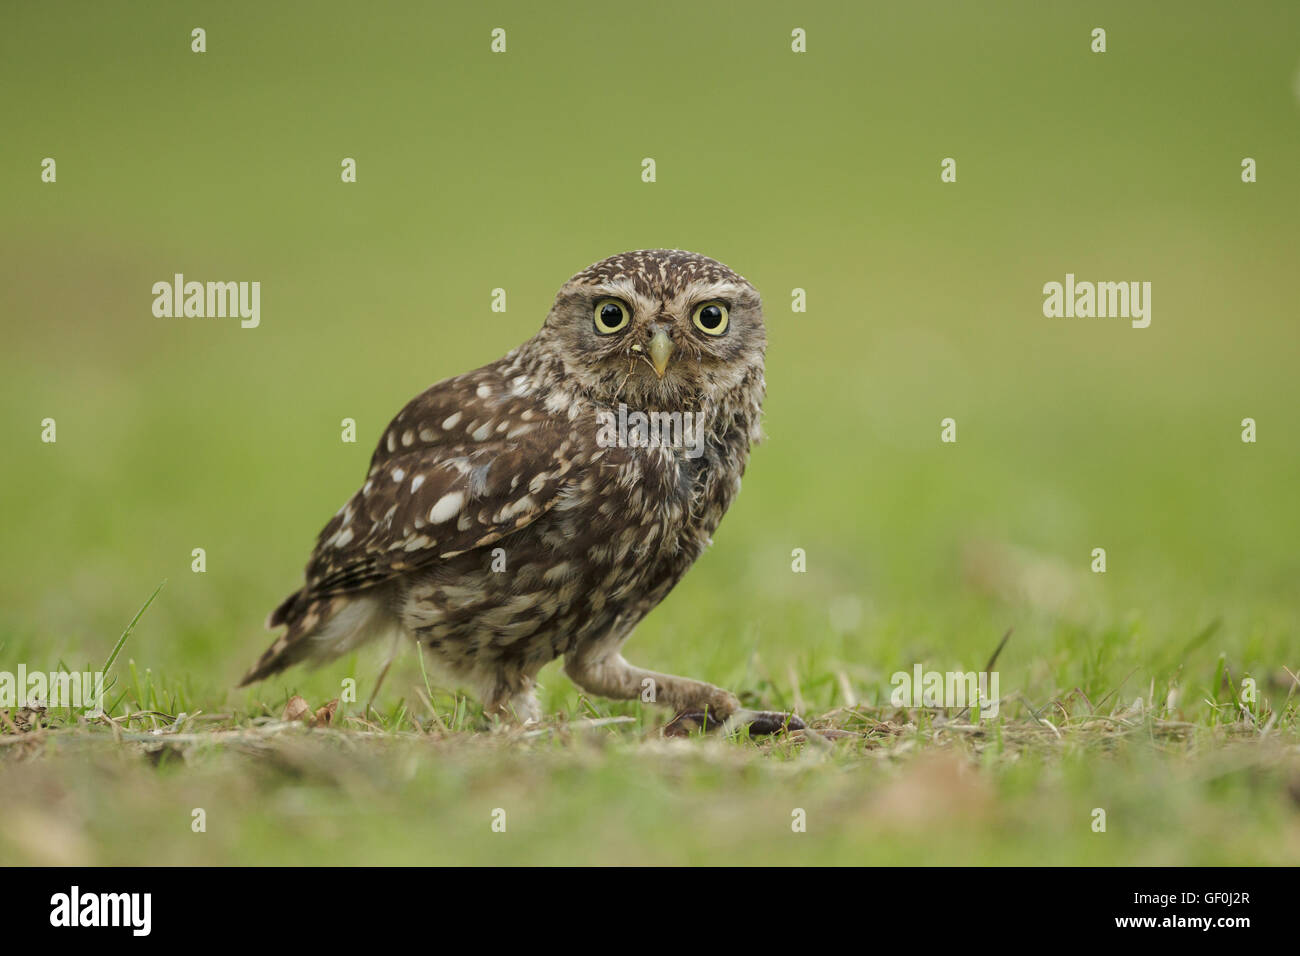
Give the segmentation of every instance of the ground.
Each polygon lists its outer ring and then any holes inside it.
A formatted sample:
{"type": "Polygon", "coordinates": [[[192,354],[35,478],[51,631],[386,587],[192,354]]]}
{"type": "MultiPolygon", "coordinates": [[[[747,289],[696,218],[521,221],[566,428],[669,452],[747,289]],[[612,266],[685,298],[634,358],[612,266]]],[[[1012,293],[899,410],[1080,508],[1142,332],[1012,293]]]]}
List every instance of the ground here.
{"type": "Polygon", "coordinates": [[[204,712],[201,702],[128,661],[116,683],[112,721],[52,710],[0,737],[0,803],[9,808],[0,827],[0,850],[7,862],[137,864],[693,864],[1289,864],[1300,854],[1300,763],[1295,676],[1284,671],[1263,689],[1265,706],[1242,705],[1219,666],[1205,682],[1179,678],[1142,688],[1120,684],[1092,701],[1080,688],[1032,701],[1018,691],[991,720],[862,703],[825,706],[853,686],[844,672],[809,672],[797,686],[769,677],[755,654],[739,686],[754,705],[792,707],[813,717],[811,730],[751,740],[744,732],[665,736],[662,711],[585,699],[572,686],[546,695],[555,712],[542,725],[522,728],[489,724],[476,704],[417,679],[409,697],[369,714],[336,700],[316,708],[298,696],[232,713],[204,712]]]}

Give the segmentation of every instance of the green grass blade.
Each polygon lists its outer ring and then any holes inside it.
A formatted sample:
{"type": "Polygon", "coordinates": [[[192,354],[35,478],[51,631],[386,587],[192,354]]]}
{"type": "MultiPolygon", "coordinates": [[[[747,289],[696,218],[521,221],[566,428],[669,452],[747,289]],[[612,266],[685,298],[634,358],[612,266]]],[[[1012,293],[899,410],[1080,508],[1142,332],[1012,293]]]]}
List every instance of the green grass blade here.
{"type": "Polygon", "coordinates": [[[103,667],[102,672],[107,674],[120,652],[126,641],[145,612],[153,602],[166,583],[165,578],[136,613],[121,635],[103,667]]]}

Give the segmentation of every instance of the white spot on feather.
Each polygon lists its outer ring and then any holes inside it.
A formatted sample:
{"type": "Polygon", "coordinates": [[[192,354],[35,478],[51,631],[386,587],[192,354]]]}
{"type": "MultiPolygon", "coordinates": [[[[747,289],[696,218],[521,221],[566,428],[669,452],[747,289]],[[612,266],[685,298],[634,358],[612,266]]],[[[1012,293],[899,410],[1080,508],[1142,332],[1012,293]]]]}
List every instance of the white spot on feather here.
{"type": "Polygon", "coordinates": [[[445,522],[458,513],[464,500],[464,494],[458,490],[446,494],[440,498],[430,510],[429,515],[430,522],[436,524],[445,522]]]}

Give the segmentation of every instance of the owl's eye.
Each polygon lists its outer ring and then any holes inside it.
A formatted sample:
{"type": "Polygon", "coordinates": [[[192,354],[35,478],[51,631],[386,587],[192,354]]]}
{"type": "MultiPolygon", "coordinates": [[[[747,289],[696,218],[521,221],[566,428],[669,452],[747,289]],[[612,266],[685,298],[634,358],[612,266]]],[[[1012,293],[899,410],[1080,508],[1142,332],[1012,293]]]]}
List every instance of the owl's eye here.
{"type": "Polygon", "coordinates": [[[616,299],[605,298],[600,300],[595,304],[594,317],[596,331],[601,334],[611,334],[620,330],[627,326],[630,318],[628,307],[622,302],[616,299]]]}
{"type": "Polygon", "coordinates": [[[728,328],[729,316],[727,307],[722,302],[705,302],[695,308],[693,315],[693,321],[697,328],[709,335],[714,336],[721,335],[728,328]]]}

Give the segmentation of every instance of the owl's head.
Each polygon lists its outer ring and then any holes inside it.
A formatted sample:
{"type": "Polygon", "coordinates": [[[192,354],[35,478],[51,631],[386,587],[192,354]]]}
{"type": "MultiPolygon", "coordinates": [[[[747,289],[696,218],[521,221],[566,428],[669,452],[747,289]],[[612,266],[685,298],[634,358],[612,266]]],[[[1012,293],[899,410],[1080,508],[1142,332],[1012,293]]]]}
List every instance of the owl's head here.
{"type": "Polygon", "coordinates": [[[759,293],[747,280],[713,258],[678,250],[644,250],[624,253],[596,263],[574,276],[560,289],[540,335],[564,363],[568,378],[599,402],[640,407],[677,408],[691,401],[715,400],[757,376],[761,384],[766,339],[759,293]]]}

